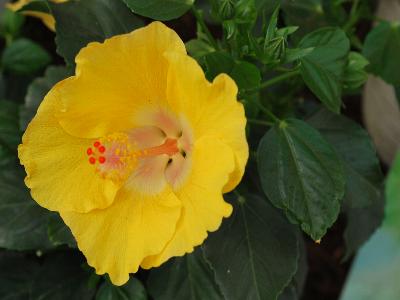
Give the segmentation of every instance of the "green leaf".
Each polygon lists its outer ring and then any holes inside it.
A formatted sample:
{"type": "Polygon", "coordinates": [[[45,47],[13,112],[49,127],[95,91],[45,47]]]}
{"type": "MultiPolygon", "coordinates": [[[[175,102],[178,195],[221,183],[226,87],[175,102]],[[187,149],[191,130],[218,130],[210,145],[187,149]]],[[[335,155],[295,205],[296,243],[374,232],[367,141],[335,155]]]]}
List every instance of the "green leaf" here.
{"type": "Polygon", "coordinates": [[[20,119],[19,121],[21,129],[25,129],[34,116],[40,104],[48,92],[56,83],[72,74],[66,67],[60,66],[49,66],[46,70],[44,77],[36,78],[31,84],[28,89],[27,93],[25,97],[25,103],[20,109],[20,119]]]}
{"type": "Polygon", "coordinates": [[[266,32],[264,42],[264,49],[266,49],[268,45],[268,44],[275,36],[277,29],[277,25],[279,12],[280,10],[280,6],[277,6],[272,15],[269,22],[266,32]]]}
{"type": "Polygon", "coordinates": [[[252,28],[257,18],[258,13],[255,5],[255,1],[251,0],[252,1],[246,0],[236,0],[235,3],[235,15],[234,19],[235,23],[239,24],[241,28],[248,30],[252,28]]]}
{"type": "Polygon", "coordinates": [[[299,239],[300,244],[299,246],[300,254],[298,262],[298,266],[297,271],[291,282],[285,289],[283,293],[279,296],[278,300],[297,300],[301,298],[305,284],[308,272],[307,251],[304,240],[301,236],[299,239]]]}
{"type": "Polygon", "coordinates": [[[397,280],[400,276],[400,155],[397,155],[387,180],[386,185],[386,196],[387,204],[385,210],[385,219],[383,225],[363,247],[359,252],[353,264],[351,272],[342,295],[341,300],[374,300],[378,299],[393,300],[399,299],[400,295],[400,287],[397,280]]]}
{"type": "Polygon", "coordinates": [[[11,151],[16,151],[17,146],[20,142],[21,134],[18,123],[18,105],[13,102],[0,100],[0,144],[6,148],[11,151]]]}
{"type": "Polygon", "coordinates": [[[213,80],[217,75],[221,73],[225,73],[229,75],[233,78],[240,89],[251,89],[259,86],[261,79],[261,75],[259,69],[254,65],[248,62],[244,61],[235,61],[231,56],[226,53],[222,52],[214,52],[205,56],[204,59],[206,67],[206,75],[209,80],[213,80]]]}
{"type": "Polygon", "coordinates": [[[251,89],[259,86],[261,81],[261,75],[259,69],[254,65],[245,61],[238,61],[234,66],[229,75],[233,78],[240,89],[251,89]]]}
{"type": "Polygon", "coordinates": [[[400,74],[398,71],[400,68],[400,59],[399,55],[400,49],[400,23],[392,23],[385,21],[381,21],[378,25],[369,32],[364,43],[363,54],[370,62],[369,70],[376,75],[380,76],[382,78],[387,82],[394,85],[400,85],[400,74]]]}
{"type": "Polygon", "coordinates": [[[296,272],[299,254],[298,246],[298,232],[294,226],[290,225],[284,217],[263,198],[254,195],[250,195],[245,198],[240,196],[238,200],[233,202],[234,209],[232,216],[225,220],[219,230],[209,236],[204,245],[205,254],[214,271],[217,282],[220,287],[225,299],[235,300],[250,299],[276,299],[283,290],[290,282],[296,272]]]}
{"type": "Polygon", "coordinates": [[[27,299],[42,300],[69,300],[73,299],[86,300],[91,300],[94,295],[95,290],[88,288],[87,284],[90,274],[81,267],[83,260],[81,255],[77,252],[61,252],[45,255],[41,260],[42,264],[40,265],[30,256],[29,258],[19,254],[10,252],[0,252],[0,298],[6,300],[23,300],[27,299]]]}
{"type": "MultiPolygon", "coordinates": [[[[349,169],[350,167],[358,178],[359,176],[359,181],[365,180],[359,183],[364,185],[357,190],[369,190],[371,198],[365,195],[361,196],[366,204],[370,203],[379,196],[383,178],[379,162],[376,151],[368,134],[362,127],[353,121],[343,116],[332,113],[325,109],[322,109],[308,120],[309,124],[318,129],[326,140],[331,144],[349,169]]],[[[349,195],[346,192],[346,196],[354,197],[360,195],[356,193],[349,195]]]]}
{"type": "Polygon", "coordinates": [[[1,60],[3,68],[8,71],[17,74],[31,74],[40,70],[46,66],[51,60],[50,56],[41,46],[30,40],[23,38],[16,40],[4,50],[1,60]]]}
{"type": "MultiPolygon", "coordinates": [[[[347,224],[344,235],[344,238],[346,246],[346,251],[344,259],[345,260],[349,258],[359,250],[371,237],[381,224],[383,219],[385,202],[382,194],[380,197],[375,199],[375,201],[367,205],[364,203],[355,203],[353,202],[359,200],[359,198],[350,199],[346,198],[343,206],[343,210],[347,218],[347,224]]],[[[366,194],[367,193],[361,190],[360,195],[366,194]]]]}
{"type": "Polygon", "coordinates": [[[77,246],[76,242],[71,232],[71,231],[65,224],[61,218],[58,214],[53,214],[49,220],[48,225],[48,236],[53,245],[56,246],[65,244],[72,248],[76,248],[77,246]]]}
{"type": "Polygon", "coordinates": [[[298,26],[286,26],[288,27],[279,28],[276,33],[276,35],[281,37],[285,37],[285,38],[292,34],[296,32],[299,28],[298,26]]]}
{"type": "Polygon", "coordinates": [[[35,75],[31,74],[32,75],[14,74],[8,72],[4,72],[9,73],[4,75],[4,84],[6,88],[2,91],[6,94],[2,99],[4,99],[18,103],[22,102],[26,94],[28,87],[35,75]]]}
{"type": "Polygon", "coordinates": [[[233,19],[235,14],[234,1],[230,0],[221,0],[219,1],[211,1],[212,8],[213,14],[219,22],[220,21],[221,21],[233,19]]]}
{"type": "Polygon", "coordinates": [[[321,0],[303,0],[299,1],[285,0],[281,0],[282,4],[282,9],[284,13],[284,19],[286,24],[291,25],[299,26],[299,35],[301,36],[317,28],[328,25],[325,18],[323,7],[321,0]]]}
{"type": "Polygon", "coordinates": [[[188,52],[191,56],[197,60],[198,60],[202,57],[210,53],[215,51],[215,50],[210,44],[203,40],[199,39],[192,39],[186,43],[186,48],[188,52]]]}
{"type": "Polygon", "coordinates": [[[278,64],[284,56],[286,51],[286,38],[284,37],[279,37],[279,36],[269,41],[264,49],[264,53],[262,58],[262,62],[268,66],[274,66],[278,64]]]}
{"type": "Polygon", "coordinates": [[[218,300],[222,299],[221,295],[214,279],[214,275],[203,255],[203,250],[198,246],[194,252],[183,257],[179,257],[172,259],[158,268],[152,269],[148,282],[148,291],[152,297],[156,300],[183,299],[188,300],[218,300]]]}
{"type": "Polygon", "coordinates": [[[33,260],[25,258],[22,254],[9,251],[2,251],[0,254],[0,299],[7,300],[18,300],[31,299],[30,296],[33,280],[39,266],[39,264],[33,260]]]}
{"type": "Polygon", "coordinates": [[[21,169],[13,164],[9,164],[0,170],[0,189],[1,193],[0,202],[0,247],[17,250],[46,249],[52,247],[47,235],[47,222],[50,215],[50,212],[38,206],[35,201],[31,199],[29,192],[26,188],[23,181],[24,173],[21,169]]]}
{"type": "MultiPolygon", "coordinates": [[[[342,27],[348,19],[348,15],[339,0],[334,1],[330,0],[282,0],[282,9],[284,13],[284,19],[286,24],[299,26],[298,34],[296,34],[296,39],[318,28],[325,26],[338,26],[342,27]]],[[[363,6],[363,3],[360,3],[359,7],[363,6]]],[[[352,0],[344,0],[349,2],[352,0]]],[[[369,1],[361,1],[365,3],[369,1]]]]}
{"type": "Polygon", "coordinates": [[[14,12],[7,8],[3,10],[3,11],[0,18],[0,29],[1,35],[5,37],[7,40],[8,36],[14,37],[18,36],[23,25],[25,20],[24,16],[18,13],[14,12]]]}
{"type": "Polygon", "coordinates": [[[130,32],[143,24],[126,6],[122,1],[96,0],[81,0],[79,1],[70,1],[58,4],[49,2],[50,7],[56,22],[56,37],[57,51],[65,60],[68,65],[74,65],[74,60],[79,51],[89,43],[95,41],[100,42],[115,35],[126,33],[130,32]]]}
{"type": "Polygon", "coordinates": [[[341,104],[342,83],[341,82],[346,64],[346,60],[350,47],[350,43],[346,35],[342,30],[335,28],[321,28],[305,36],[300,42],[299,47],[304,48],[314,47],[314,50],[309,54],[301,59],[301,74],[306,84],[310,89],[323,103],[326,107],[335,112],[339,112],[341,104]]]}
{"type": "Polygon", "coordinates": [[[138,279],[134,278],[130,278],[130,280],[125,285],[121,286],[115,286],[108,281],[103,282],[96,294],[96,300],[146,300],[147,296],[146,291],[143,285],[138,279]]]}
{"type": "Polygon", "coordinates": [[[261,9],[265,11],[265,13],[267,16],[273,13],[274,9],[280,4],[281,0],[254,0],[255,4],[257,10],[261,10],[261,9]]]}
{"type": "Polygon", "coordinates": [[[356,251],[373,233],[380,224],[383,217],[383,207],[384,203],[381,191],[382,187],[383,177],[376,152],[368,133],[360,126],[346,117],[331,113],[327,110],[323,109],[314,115],[308,120],[309,124],[318,129],[323,136],[334,148],[339,155],[345,167],[346,179],[346,190],[344,200],[343,210],[347,216],[347,225],[344,237],[345,237],[347,252],[346,257],[348,257],[356,251]]]}
{"type": "Polygon", "coordinates": [[[222,24],[225,38],[227,39],[225,40],[231,40],[234,36],[236,32],[237,34],[237,26],[234,20],[225,20],[222,24]]]}
{"type": "Polygon", "coordinates": [[[33,299],[48,300],[69,300],[73,299],[86,300],[92,300],[96,289],[90,289],[88,286],[88,282],[91,273],[87,272],[81,267],[84,262],[81,255],[79,253],[70,251],[72,252],[59,252],[45,257],[44,263],[39,269],[35,276],[32,284],[31,297],[33,299]]]}
{"type": "Polygon", "coordinates": [[[15,153],[12,151],[7,147],[1,144],[0,145],[0,168],[2,168],[15,161],[15,153]]]}
{"type": "Polygon", "coordinates": [[[18,10],[18,12],[31,11],[47,13],[51,13],[47,0],[31,0],[31,1],[18,10]]]}
{"type": "Polygon", "coordinates": [[[356,89],[363,85],[368,79],[368,74],[365,68],[369,63],[362,55],[357,52],[352,51],[349,55],[347,65],[343,77],[343,86],[345,89],[352,90],[356,89]]]}
{"type": "Polygon", "coordinates": [[[279,124],[270,129],[260,142],[258,150],[258,164],[261,183],[264,191],[272,203],[277,207],[283,209],[290,220],[301,225],[301,228],[315,240],[321,239],[329,228],[336,220],[340,209],[340,205],[345,189],[345,176],[341,161],[334,150],[316,130],[300,120],[290,119],[279,124]]]}
{"type": "Polygon", "coordinates": [[[175,19],[181,16],[185,13],[193,6],[194,0],[123,0],[127,5],[133,12],[143,16],[157,20],[164,21],[175,19]]]}
{"type": "Polygon", "coordinates": [[[311,48],[304,48],[306,49],[301,48],[287,49],[285,53],[284,61],[283,63],[285,64],[290,63],[294,61],[298,60],[306,56],[311,53],[314,49],[314,47],[309,47],[311,48]]]}
{"type": "Polygon", "coordinates": [[[233,59],[228,53],[222,52],[214,52],[205,56],[204,59],[205,67],[206,71],[205,71],[207,79],[211,81],[219,74],[221,73],[225,73],[229,74],[232,70],[235,64],[234,60],[233,59]]]}
{"type": "Polygon", "coordinates": [[[13,102],[8,101],[0,100],[0,168],[2,168],[9,163],[13,162],[15,159],[16,150],[20,140],[21,133],[18,124],[18,105],[13,102]]]}
{"type": "Polygon", "coordinates": [[[232,77],[238,86],[241,99],[244,104],[246,112],[246,116],[251,117],[255,116],[258,111],[258,107],[256,104],[259,96],[257,90],[252,90],[260,86],[261,78],[260,70],[254,65],[246,61],[235,60],[228,54],[224,52],[214,52],[202,57],[205,65],[207,79],[211,81],[220,73],[225,73],[232,77]]]}

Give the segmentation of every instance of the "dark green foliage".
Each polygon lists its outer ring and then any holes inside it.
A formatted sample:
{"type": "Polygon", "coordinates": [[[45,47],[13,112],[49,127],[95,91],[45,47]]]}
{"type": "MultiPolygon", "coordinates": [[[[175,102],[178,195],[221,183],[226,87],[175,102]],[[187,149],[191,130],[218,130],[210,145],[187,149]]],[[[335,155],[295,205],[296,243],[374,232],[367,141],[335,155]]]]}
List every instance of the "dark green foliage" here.
{"type": "Polygon", "coordinates": [[[76,248],[76,242],[70,230],[65,224],[61,218],[58,214],[54,213],[50,218],[48,224],[48,235],[49,239],[54,246],[63,245],[67,245],[72,248],[76,248]]]}
{"type": "Polygon", "coordinates": [[[365,83],[368,78],[368,74],[366,70],[365,70],[369,63],[367,59],[364,56],[357,52],[350,52],[344,74],[343,75],[343,85],[344,89],[351,90],[357,89],[365,83]]]}
{"type": "Polygon", "coordinates": [[[299,245],[300,256],[299,257],[297,271],[291,282],[279,297],[278,300],[293,300],[300,299],[305,285],[308,271],[308,265],[306,247],[303,239],[301,237],[299,240],[300,244],[299,245]]]}
{"type": "Polygon", "coordinates": [[[8,101],[0,101],[0,147],[1,147],[7,150],[12,151],[16,150],[18,143],[19,145],[21,131],[20,131],[18,121],[18,105],[12,102],[8,101]]]}
{"type": "Polygon", "coordinates": [[[59,300],[82,299],[80,300],[92,299],[95,290],[89,287],[88,282],[92,270],[84,270],[83,266],[84,262],[82,256],[72,252],[63,252],[52,255],[52,254],[45,257],[44,262],[38,270],[34,277],[32,285],[32,299],[52,300],[59,300]]]}
{"type": "Polygon", "coordinates": [[[309,54],[301,58],[301,74],[306,84],[321,101],[326,107],[335,112],[339,112],[341,104],[342,82],[342,77],[345,70],[346,60],[350,47],[349,41],[345,34],[342,30],[334,28],[324,28],[313,32],[304,37],[300,42],[299,47],[304,49],[311,48],[315,48],[309,54]]]}
{"type": "Polygon", "coordinates": [[[289,224],[281,214],[263,198],[253,195],[240,196],[233,202],[234,212],[232,216],[224,222],[221,228],[215,233],[211,234],[204,246],[205,254],[215,273],[216,280],[222,292],[226,299],[276,299],[283,290],[291,281],[298,267],[299,247],[299,236],[295,227],[289,224]]]}
{"type": "Polygon", "coordinates": [[[44,77],[36,78],[31,84],[28,89],[25,99],[25,103],[20,109],[19,121],[21,129],[25,129],[35,114],[40,104],[48,92],[56,83],[69,76],[71,72],[65,67],[61,66],[49,66],[46,70],[44,77]]]}
{"type": "Polygon", "coordinates": [[[175,19],[181,16],[187,11],[188,11],[193,4],[194,0],[123,0],[132,11],[137,14],[157,20],[165,21],[168,20],[175,19]]]}
{"type": "Polygon", "coordinates": [[[89,288],[88,283],[90,272],[82,268],[83,264],[82,256],[77,253],[63,251],[55,254],[48,254],[43,257],[43,261],[39,263],[38,259],[33,256],[25,256],[11,252],[0,252],[0,299],[24,300],[26,299],[39,300],[69,300],[74,299],[87,300],[92,299],[95,289],[89,288]]]}
{"type": "Polygon", "coordinates": [[[381,77],[390,84],[396,85],[400,85],[400,75],[398,71],[400,67],[400,59],[399,55],[400,43],[400,24],[382,21],[367,35],[363,49],[363,55],[370,61],[370,71],[376,75],[381,77]]]}
{"type": "Polygon", "coordinates": [[[214,52],[204,56],[204,60],[206,69],[206,75],[208,79],[212,81],[217,75],[221,73],[225,73],[229,75],[234,79],[240,90],[247,90],[255,88],[259,86],[261,79],[260,71],[256,66],[248,62],[244,61],[236,61],[231,58],[231,56],[226,53],[222,52],[214,52]]]}
{"type": "Polygon", "coordinates": [[[344,200],[343,210],[347,217],[348,222],[345,234],[345,238],[347,249],[347,257],[355,252],[371,235],[380,224],[383,217],[383,213],[384,199],[382,193],[382,189],[383,177],[374,147],[366,131],[358,125],[345,117],[334,114],[326,110],[322,110],[311,117],[308,121],[312,126],[319,130],[325,139],[329,141],[339,155],[345,167],[344,169],[346,176],[346,190],[344,200]]]}
{"type": "Polygon", "coordinates": [[[342,163],[333,149],[328,143],[316,130],[299,120],[286,120],[270,129],[261,141],[258,150],[258,165],[261,183],[265,193],[275,206],[284,210],[287,216],[292,222],[300,224],[302,229],[315,240],[320,240],[337,218],[345,188],[345,179],[342,163]]]}
{"type": "Polygon", "coordinates": [[[63,57],[68,65],[74,65],[74,60],[80,49],[84,47],[90,42],[102,42],[107,38],[116,35],[130,32],[143,24],[125,5],[122,1],[94,0],[79,0],[60,4],[50,3],[50,7],[56,21],[56,34],[57,52],[63,57]]]}
{"type": "Polygon", "coordinates": [[[46,66],[51,60],[49,54],[39,45],[30,40],[24,38],[20,38],[11,43],[4,51],[2,55],[1,61],[3,68],[7,71],[18,74],[30,74],[40,70],[46,66]]]}
{"type": "Polygon", "coordinates": [[[141,282],[135,278],[131,278],[126,284],[120,287],[115,286],[111,284],[108,280],[102,283],[96,295],[96,300],[146,300],[147,298],[146,290],[141,282]]]}
{"type": "Polygon", "coordinates": [[[34,277],[39,267],[39,263],[32,259],[27,258],[22,254],[11,251],[0,251],[0,298],[3,299],[16,300],[29,299],[32,288],[34,277]]]}
{"type": "Polygon", "coordinates": [[[0,203],[0,247],[9,249],[20,250],[46,249],[52,247],[47,234],[47,224],[50,213],[42,208],[35,202],[31,198],[28,191],[23,182],[24,174],[20,167],[16,168],[15,164],[11,163],[2,167],[0,173],[0,188],[1,192],[0,203]]]}
{"type": "Polygon", "coordinates": [[[151,296],[158,300],[180,299],[197,300],[207,299],[214,300],[224,299],[214,279],[213,271],[210,267],[204,256],[204,250],[198,246],[194,252],[183,257],[172,259],[164,265],[157,269],[152,270],[148,282],[148,286],[151,296]]]}
{"type": "Polygon", "coordinates": [[[25,20],[24,16],[18,13],[12,11],[8,9],[5,9],[0,17],[0,34],[6,38],[8,40],[9,40],[19,35],[20,32],[25,20]]]}

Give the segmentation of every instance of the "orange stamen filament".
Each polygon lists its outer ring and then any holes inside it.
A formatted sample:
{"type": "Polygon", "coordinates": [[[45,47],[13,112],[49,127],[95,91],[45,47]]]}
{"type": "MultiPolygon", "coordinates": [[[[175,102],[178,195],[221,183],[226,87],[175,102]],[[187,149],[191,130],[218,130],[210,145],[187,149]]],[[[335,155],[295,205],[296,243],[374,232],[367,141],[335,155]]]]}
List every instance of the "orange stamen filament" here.
{"type": "Polygon", "coordinates": [[[172,156],[175,154],[179,152],[179,150],[176,139],[173,139],[167,138],[163,144],[158,146],[149,148],[142,151],[141,150],[140,156],[144,157],[148,157],[160,155],[165,154],[172,156]]]}

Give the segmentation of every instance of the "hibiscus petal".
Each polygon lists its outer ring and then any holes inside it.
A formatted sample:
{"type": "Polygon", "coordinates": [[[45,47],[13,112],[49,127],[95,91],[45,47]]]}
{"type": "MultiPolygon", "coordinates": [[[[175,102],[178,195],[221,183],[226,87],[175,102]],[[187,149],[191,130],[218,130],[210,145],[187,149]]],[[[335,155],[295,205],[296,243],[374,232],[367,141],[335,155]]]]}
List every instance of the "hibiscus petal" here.
{"type": "Polygon", "coordinates": [[[142,124],[137,124],[133,115],[144,108],[153,105],[162,105],[165,98],[166,83],[168,63],[162,54],[166,51],[172,51],[185,54],[186,52],[183,42],[175,32],[159,22],[154,22],[147,26],[127,34],[115,36],[102,43],[95,42],[82,49],[76,58],[76,76],[64,86],[62,93],[62,99],[64,106],[64,111],[58,115],[62,127],[71,134],[80,137],[95,138],[113,132],[124,131],[142,124]]]}
{"type": "Polygon", "coordinates": [[[77,241],[79,249],[83,252],[90,265],[94,267],[99,275],[108,273],[112,282],[117,285],[122,285],[128,281],[130,273],[135,273],[144,257],[160,253],[172,236],[181,212],[180,201],[169,188],[156,195],[144,195],[126,185],[118,194],[114,203],[106,209],[93,211],[85,214],[70,212],[64,212],[60,213],[65,222],[71,229],[77,241]]]}
{"type": "Polygon", "coordinates": [[[99,177],[93,165],[89,164],[86,149],[92,144],[94,140],[77,138],[68,134],[62,129],[54,115],[58,108],[60,102],[59,91],[70,79],[66,79],[54,87],[41,103],[37,114],[29,125],[22,139],[23,144],[19,146],[18,153],[21,162],[25,167],[27,175],[25,183],[31,190],[32,197],[42,206],[50,210],[68,210],[80,212],[86,212],[96,208],[104,208],[111,204],[119,187],[115,182],[99,177]]]}
{"type": "Polygon", "coordinates": [[[191,173],[182,187],[175,193],[182,202],[182,213],[177,225],[175,233],[173,237],[159,255],[150,256],[145,258],[141,265],[145,268],[149,268],[158,266],[173,256],[179,256],[192,251],[194,247],[201,244],[207,236],[207,231],[214,231],[218,229],[222,221],[222,217],[229,217],[232,211],[232,206],[224,201],[222,194],[222,190],[228,179],[230,174],[234,168],[234,158],[231,148],[215,138],[205,137],[197,141],[194,146],[192,166],[191,173]]]}
{"type": "Polygon", "coordinates": [[[241,180],[248,157],[248,146],[246,140],[245,132],[246,120],[243,105],[236,100],[237,92],[237,87],[233,80],[225,74],[218,75],[211,84],[205,79],[204,73],[195,60],[190,57],[173,52],[165,54],[170,63],[169,73],[168,74],[167,97],[170,107],[177,113],[182,113],[186,118],[190,124],[193,130],[195,138],[199,138],[203,136],[215,136],[219,138],[226,144],[231,147],[235,155],[236,167],[230,176],[230,179],[224,188],[224,192],[231,191],[241,180]]]}

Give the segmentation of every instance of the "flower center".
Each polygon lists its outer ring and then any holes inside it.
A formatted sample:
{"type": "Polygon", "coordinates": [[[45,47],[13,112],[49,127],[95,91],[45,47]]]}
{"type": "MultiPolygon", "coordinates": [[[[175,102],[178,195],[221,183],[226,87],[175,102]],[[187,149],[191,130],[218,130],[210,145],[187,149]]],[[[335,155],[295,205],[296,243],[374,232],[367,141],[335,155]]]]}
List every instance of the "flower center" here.
{"type": "Polygon", "coordinates": [[[103,138],[95,141],[92,147],[89,147],[86,152],[89,157],[88,162],[96,167],[96,171],[104,178],[109,178],[115,181],[125,180],[129,174],[137,164],[138,156],[135,151],[134,144],[130,143],[128,135],[123,133],[115,133],[103,138]]]}
{"type": "Polygon", "coordinates": [[[115,133],[95,141],[86,151],[88,158],[88,163],[92,165],[101,177],[110,179],[117,182],[123,182],[128,180],[128,184],[147,193],[155,193],[161,190],[167,182],[174,188],[178,188],[186,177],[190,168],[191,162],[192,135],[190,129],[186,123],[171,114],[164,111],[157,111],[146,118],[147,123],[142,126],[123,133],[115,133]]]}

